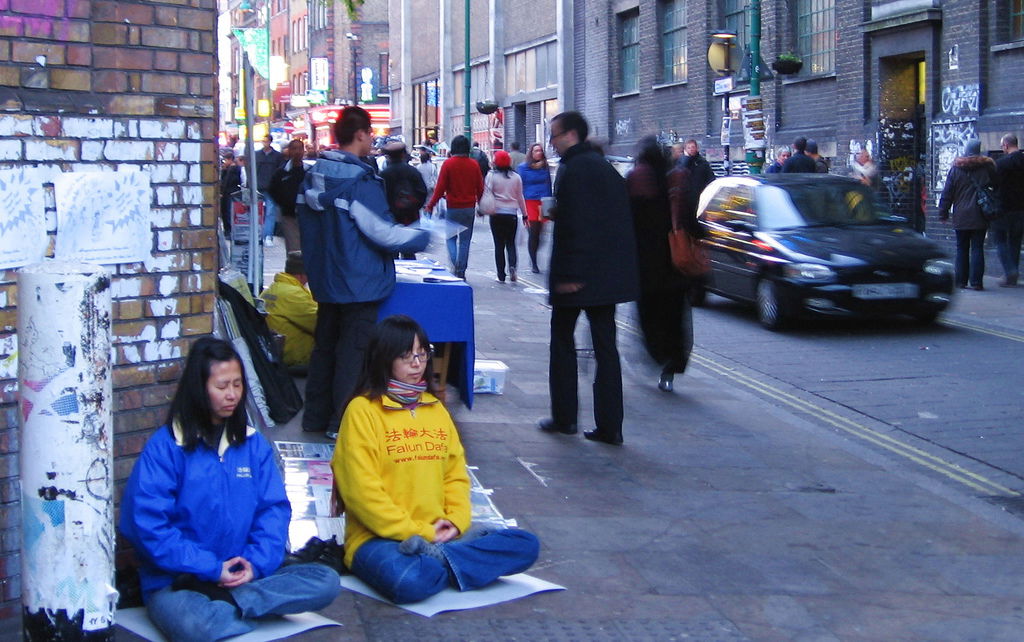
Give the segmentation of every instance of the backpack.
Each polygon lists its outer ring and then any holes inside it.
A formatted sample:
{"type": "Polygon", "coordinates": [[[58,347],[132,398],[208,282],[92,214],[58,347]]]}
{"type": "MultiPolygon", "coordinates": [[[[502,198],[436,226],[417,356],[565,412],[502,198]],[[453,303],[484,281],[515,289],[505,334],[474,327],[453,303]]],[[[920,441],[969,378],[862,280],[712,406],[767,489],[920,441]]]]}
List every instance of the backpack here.
{"type": "Polygon", "coordinates": [[[403,172],[398,176],[392,193],[393,197],[393,201],[390,205],[393,212],[405,212],[418,211],[426,203],[427,191],[414,180],[409,172],[403,172]]]}
{"type": "Polygon", "coordinates": [[[987,221],[992,221],[997,219],[1001,216],[1003,209],[1001,201],[995,187],[991,182],[984,185],[981,185],[974,176],[969,174],[969,176],[976,190],[976,201],[983,218],[987,221]]]}

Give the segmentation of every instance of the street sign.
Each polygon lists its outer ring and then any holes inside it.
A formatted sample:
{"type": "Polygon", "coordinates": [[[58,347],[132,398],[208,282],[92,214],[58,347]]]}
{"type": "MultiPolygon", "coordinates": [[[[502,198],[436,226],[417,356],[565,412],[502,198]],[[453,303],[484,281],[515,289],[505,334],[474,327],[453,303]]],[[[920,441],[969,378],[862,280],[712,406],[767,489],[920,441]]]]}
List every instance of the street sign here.
{"type": "Polygon", "coordinates": [[[310,90],[315,91],[319,91],[326,92],[329,87],[329,67],[327,58],[311,58],[309,63],[310,65],[310,90]]]}
{"type": "Polygon", "coordinates": [[[733,76],[726,76],[726,77],[714,79],[714,94],[719,95],[731,92],[734,88],[734,80],[733,76]]]}

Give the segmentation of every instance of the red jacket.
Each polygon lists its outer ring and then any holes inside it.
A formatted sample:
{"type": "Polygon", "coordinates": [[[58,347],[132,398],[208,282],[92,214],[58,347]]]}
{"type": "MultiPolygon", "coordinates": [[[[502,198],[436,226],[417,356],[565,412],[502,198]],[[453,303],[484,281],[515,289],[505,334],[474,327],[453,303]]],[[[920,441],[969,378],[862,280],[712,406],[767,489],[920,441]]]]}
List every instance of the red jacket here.
{"type": "Polygon", "coordinates": [[[441,197],[447,198],[447,208],[462,209],[475,207],[484,191],[484,182],[478,163],[473,159],[467,156],[452,156],[442,164],[433,195],[425,209],[432,210],[441,197]]]}

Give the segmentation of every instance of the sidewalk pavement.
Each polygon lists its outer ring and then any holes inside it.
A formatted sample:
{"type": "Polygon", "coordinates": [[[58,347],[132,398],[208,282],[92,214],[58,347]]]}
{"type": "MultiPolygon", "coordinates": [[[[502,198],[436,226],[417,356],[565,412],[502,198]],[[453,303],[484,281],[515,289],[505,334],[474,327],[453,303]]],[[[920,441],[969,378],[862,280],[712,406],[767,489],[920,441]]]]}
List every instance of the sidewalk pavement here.
{"type": "MultiPolygon", "coordinates": [[[[344,623],[345,628],[307,633],[307,640],[436,638],[642,640],[646,639],[763,640],[1020,639],[1024,616],[1024,522],[916,470],[763,401],[694,363],[676,382],[675,394],[656,390],[657,373],[633,332],[620,331],[626,415],[622,448],[588,442],[581,437],[541,434],[534,423],[548,414],[547,357],[549,333],[545,275],[521,274],[520,283],[497,284],[488,223],[477,221],[467,279],[474,288],[477,358],[502,360],[509,368],[504,395],[476,395],[473,411],[450,401],[469,459],[500,512],[541,537],[541,557],[530,573],[568,588],[478,610],[441,614],[429,620],[355,594],[344,593],[322,613],[344,623]]],[[[1004,289],[989,277],[984,292],[962,291],[948,314],[950,321],[1020,331],[1024,289],[1004,289]]],[[[593,428],[591,395],[592,363],[583,357],[580,372],[580,430],[593,428]]],[[[271,430],[270,439],[309,441],[296,420],[271,430]]],[[[268,283],[284,254],[270,249],[267,260],[268,283]]],[[[578,345],[589,345],[584,321],[580,323],[578,345]]],[[[433,257],[446,264],[445,250],[431,247],[433,257]]],[[[550,238],[545,238],[541,264],[546,265],[550,238]]],[[[520,234],[521,265],[529,265],[520,234]]]]}

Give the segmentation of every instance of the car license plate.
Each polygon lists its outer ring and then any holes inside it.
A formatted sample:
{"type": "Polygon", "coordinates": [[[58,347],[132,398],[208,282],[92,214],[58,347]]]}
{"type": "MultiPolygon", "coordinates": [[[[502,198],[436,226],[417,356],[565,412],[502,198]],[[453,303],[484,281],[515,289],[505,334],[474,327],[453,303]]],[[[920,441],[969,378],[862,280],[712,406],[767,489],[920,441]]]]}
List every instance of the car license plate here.
{"type": "Polygon", "coordinates": [[[892,299],[917,298],[918,294],[918,286],[911,283],[889,283],[887,284],[854,284],[852,287],[852,293],[855,298],[864,299],[892,299]]]}

